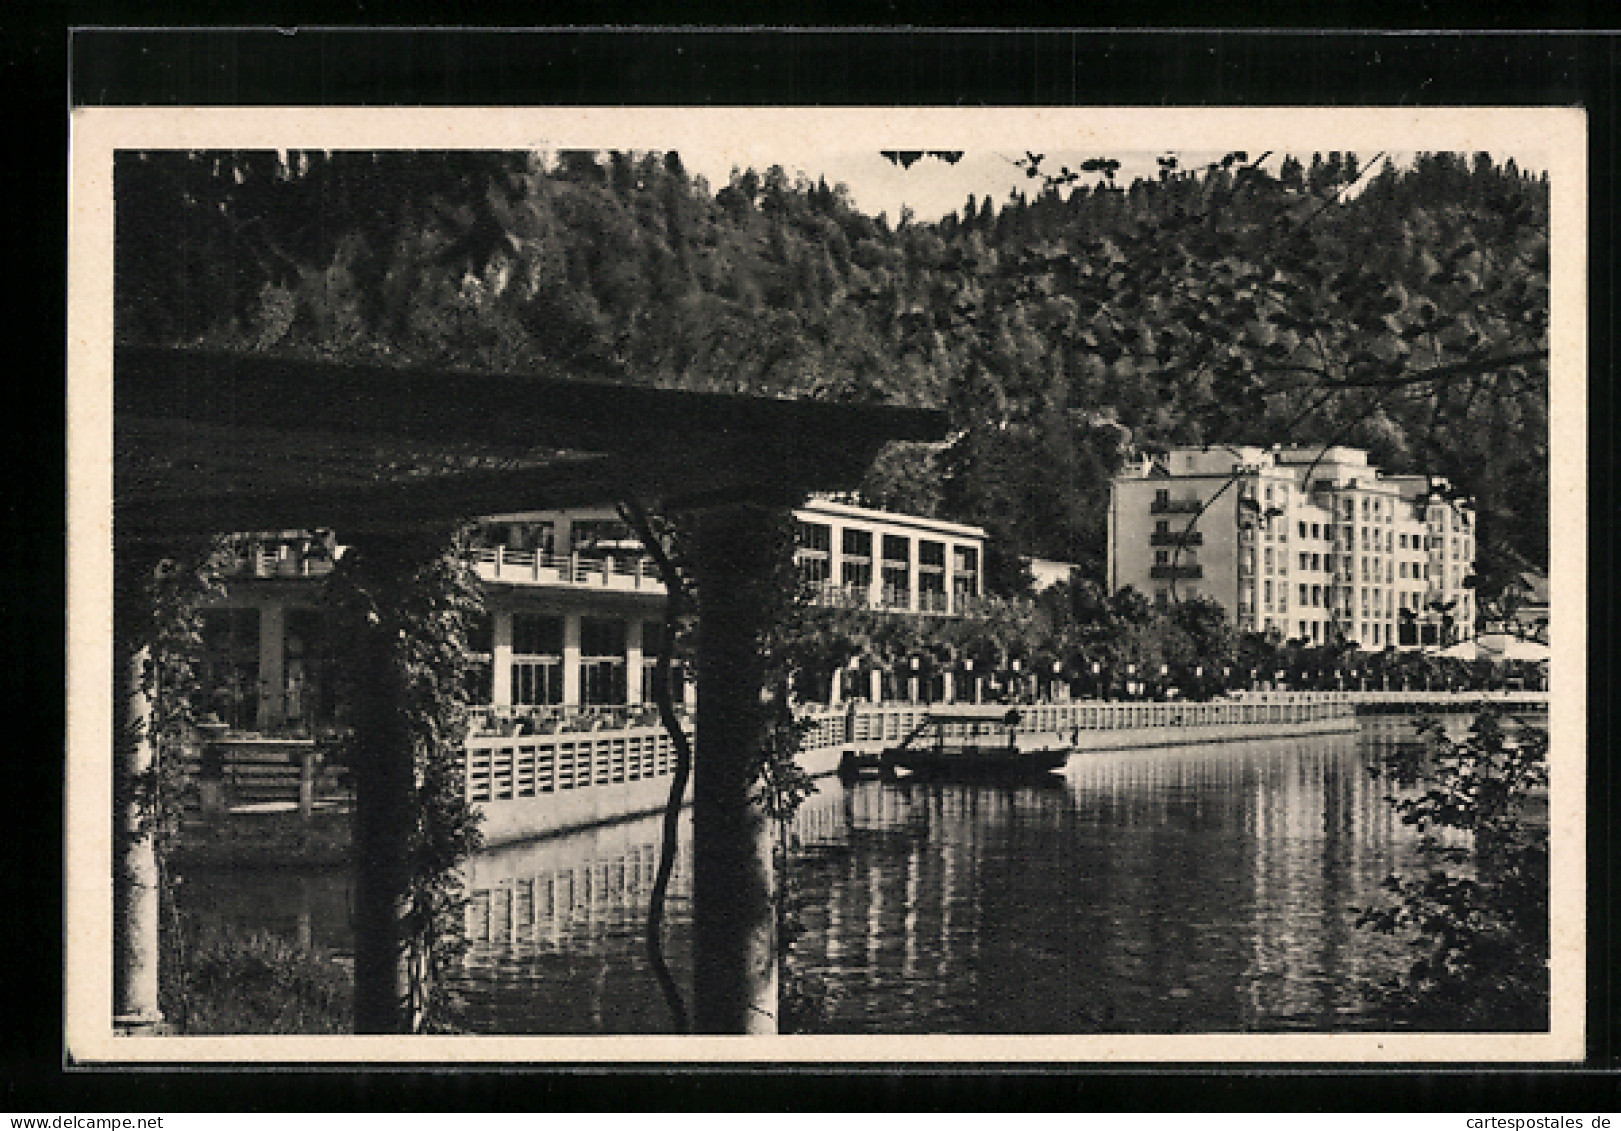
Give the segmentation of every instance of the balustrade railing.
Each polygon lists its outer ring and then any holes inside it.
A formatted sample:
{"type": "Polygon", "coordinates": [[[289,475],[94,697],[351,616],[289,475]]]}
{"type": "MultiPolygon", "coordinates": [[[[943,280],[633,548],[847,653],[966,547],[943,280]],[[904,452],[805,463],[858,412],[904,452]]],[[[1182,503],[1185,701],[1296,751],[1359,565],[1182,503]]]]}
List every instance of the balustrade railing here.
{"type": "MultiPolygon", "coordinates": [[[[470,803],[540,796],[583,788],[627,783],[669,775],[674,769],[674,745],[657,718],[635,708],[579,709],[574,717],[560,716],[555,728],[528,734],[478,734],[466,743],[466,791],[470,803]]],[[[1253,692],[1227,699],[1198,702],[1087,701],[1022,705],[1018,734],[1074,734],[1096,731],[1302,723],[1355,716],[1356,703],[1351,692],[1253,692]]],[[[805,751],[899,742],[927,720],[931,708],[924,704],[813,708],[801,714],[808,726],[801,743],[805,751]]],[[[681,721],[690,739],[694,721],[689,713],[681,721]]]]}
{"type": "Polygon", "coordinates": [[[465,556],[482,579],[501,582],[606,587],[664,592],[664,585],[655,564],[644,556],[600,555],[577,553],[559,555],[532,550],[515,550],[497,546],[472,548],[465,556]]]}

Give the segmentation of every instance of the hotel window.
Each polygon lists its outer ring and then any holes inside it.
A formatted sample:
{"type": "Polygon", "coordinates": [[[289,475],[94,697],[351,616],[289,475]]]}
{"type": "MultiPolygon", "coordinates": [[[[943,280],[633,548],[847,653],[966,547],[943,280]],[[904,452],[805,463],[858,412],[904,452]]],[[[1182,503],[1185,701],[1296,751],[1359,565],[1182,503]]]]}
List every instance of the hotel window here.
{"type": "Polygon", "coordinates": [[[1299,556],[1299,560],[1300,569],[1304,571],[1310,569],[1311,555],[1301,551],[1299,556]]]}
{"type": "MultiPolygon", "coordinates": [[[[494,634],[493,617],[487,610],[473,615],[469,623],[467,639],[467,657],[470,663],[465,684],[471,703],[485,705],[492,703],[493,638],[494,634]]],[[[289,610],[289,617],[296,612],[310,612],[305,610],[289,610]]]]}
{"type": "Polygon", "coordinates": [[[840,582],[845,588],[864,592],[870,589],[872,578],[872,535],[870,531],[846,528],[842,533],[840,582]]]}
{"type": "Polygon", "coordinates": [[[801,579],[807,583],[819,585],[830,580],[831,562],[831,526],[821,523],[797,522],[796,527],[796,539],[799,547],[796,556],[801,579]]]}
{"type": "Polygon", "coordinates": [[[615,619],[582,618],[580,636],[581,702],[586,705],[617,705],[626,703],[627,692],[626,673],[626,626],[624,621],[615,619]]]}
{"type": "Polygon", "coordinates": [[[1452,559],[1457,560],[1460,558],[1460,547],[1458,538],[1455,535],[1451,540],[1452,559]]]}
{"type": "Polygon", "coordinates": [[[1386,553],[1394,553],[1394,540],[1392,531],[1385,531],[1385,538],[1384,549],[1386,553]]]}
{"type": "Polygon", "coordinates": [[[1343,517],[1347,520],[1351,520],[1355,518],[1355,507],[1354,500],[1346,498],[1343,502],[1343,517]]]}
{"type": "Polygon", "coordinates": [[[1319,570],[1321,567],[1321,555],[1316,553],[1311,555],[1311,561],[1310,568],[1313,570],[1319,570]]]}
{"type": "Polygon", "coordinates": [[[1314,584],[1311,588],[1311,607],[1321,607],[1322,603],[1322,587],[1314,584]]]}
{"type": "Polygon", "coordinates": [[[1298,523],[1298,531],[1299,537],[1303,539],[1308,537],[1308,526],[1303,520],[1298,523]]]}
{"type": "Polygon", "coordinates": [[[1274,570],[1274,554],[1271,548],[1264,549],[1264,569],[1266,573],[1272,573],[1274,570]]]}
{"type": "Polygon", "coordinates": [[[1155,551],[1155,565],[1168,565],[1170,561],[1170,550],[1161,549],[1155,551]]]}
{"type": "Polygon", "coordinates": [[[911,543],[909,537],[885,534],[882,539],[883,559],[883,592],[886,605],[895,608],[908,608],[910,604],[910,576],[911,543]]]}
{"type": "Polygon", "coordinates": [[[1272,607],[1274,599],[1273,592],[1273,582],[1270,580],[1265,580],[1263,584],[1263,601],[1268,610],[1272,607]]]}
{"type": "Polygon", "coordinates": [[[1168,607],[1169,601],[1168,591],[1164,589],[1156,589],[1154,595],[1154,603],[1157,608],[1163,609],[1168,607]]]}
{"type": "Polygon", "coordinates": [[[257,725],[258,706],[260,611],[255,608],[241,609],[211,609],[203,612],[201,628],[203,659],[201,667],[201,678],[205,707],[232,728],[247,729],[257,725]]]}
{"type": "Polygon", "coordinates": [[[1361,498],[1361,514],[1364,521],[1369,517],[1370,501],[1366,496],[1361,498]]]}
{"type": "Polygon", "coordinates": [[[1299,585],[1299,604],[1303,607],[1307,605],[1309,600],[1308,596],[1309,592],[1308,586],[1303,583],[1299,585]]]}
{"type": "Polygon", "coordinates": [[[1310,528],[1311,532],[1311,538],[1316,539],[1320,538],[1322,536],[1320,527],[1318,523],[1312,523],[1310,528]]]}
{"type": "Polygon", "coordinates": [[[554,705],[563,703],[562,653],[563,647],[563,621],[561,617],[520,614],[512,616],[512,636],[511,691],[512,703],[520,705],[554,705]]]}
{"type": "MultiPolygon", "coordinates": [[[[954,548],[953,587],[954,599],[960,602],[965,598],[970,599],[978,596],[978,550],[974,547],[958,546],[954,548]]],[[[957,607],[961,612],[961,604],[957,607]]]]}
{"type": "Polygon", "coordinates": [[[1162,511],[1168,507],[1169,503],[1169,489],[1156,489],[1153,506],[1155,510],[1162,511]]]}
{"type": "Polygon", "coordinates": [[[1169,523],[1168,520],[1156,520],[1154,533],[1156,538],[1164,538],[1170,535],[1169,523]]]}
{"type": "Polygon", "coordinates": [[[945,565],[945,543],[937,541],[920,540],[918,544],[918,580],[920,595],[920,607],[925,611],[941,612],[946,610],[945,565]]]}
{"type": "Polygon", "coordinates": [[[1399,563],[1399,576],[1404,579],[1408,576],[1407,571],[1407,561],[1403,561],[1399,563]]]}
{"type": "Polygon", "coordinates": [[[1404,549],[1408,549],[1407,534],[1402,532],[1398,537],[1398,543],[1400,548],[1404,549]]]}

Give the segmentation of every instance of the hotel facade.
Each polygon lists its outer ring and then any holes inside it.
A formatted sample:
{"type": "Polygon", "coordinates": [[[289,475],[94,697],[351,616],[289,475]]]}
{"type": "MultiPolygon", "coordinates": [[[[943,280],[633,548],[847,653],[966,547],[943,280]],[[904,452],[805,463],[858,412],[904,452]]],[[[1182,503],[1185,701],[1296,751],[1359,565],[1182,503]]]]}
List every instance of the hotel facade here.
{"type": "Polygon", "coordinates": [[[1319,644],[1343,640],[1364,649],[1437,647],[1473,638],[1476,613],[1473,585],[1475,522],[1471,503],[1452,497],[1446,481],[1424,476],[1382,474],[1363,450],[1347,447],[1181,448],[1142,461],[1113,479],[1108,517],[1108,591],[1132,586],[1160,607],[1199,596],[1220,603],[1236,628],[1319,644]]]}

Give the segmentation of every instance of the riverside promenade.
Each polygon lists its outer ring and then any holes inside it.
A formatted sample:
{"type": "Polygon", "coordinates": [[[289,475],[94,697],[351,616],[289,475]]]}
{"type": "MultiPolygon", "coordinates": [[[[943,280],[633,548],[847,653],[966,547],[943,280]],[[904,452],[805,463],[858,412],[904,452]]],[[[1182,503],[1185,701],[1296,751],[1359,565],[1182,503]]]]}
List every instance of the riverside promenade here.
{"type": "MultiPolygon", "coordinates": [[[[555,834],[659,811],[666,804],[675,763],[675,746],[660,723],[605,713],[594,728],[538,734],[476,734],[466,740],[464,766],[466,797],[483,813],[485,838],[493,844],[555,834]]],[[[1492,705],[1519,712],[1547,711],[1546,691],[1366,691],[1240,691],[1209,701],[1090,700],[1022,705],[1019,741],[1041,746],[1065,740],[1080,758],[1091,752],[1352,732],[1362,715],[1464,712],[1492,705]]],[[[314,742],[233,735],[211,740],[226,796],[215,801],[216,810],[264,821],[296,809],[329,813],[347,809],[347,790],[331,768],[318,767],[314,742]]],[[[838,708],[812,707],[801,712],[807,726],[798,758],[812,777],[833,774],[846,753],[875,754],[903,739],[924,721],[930,708],[922,704],[850,705],[838,708]]]]}
{"type": "MultiPolygon", "coordinates": [[[[675,758],[673,743],[660,725],[654,724],[607,731],[527,736],[483,735],[467,740],[466,797],[482,811],[484,838],[493,844],[558,833],[657,811],[666,804],[675,758]]],[[[1019,741],[1047,746],[1055,736],[1067,741],[1078,753],[1355,731],[1358,710],[1349,692],[1255,692],[1209,701],[1085,701],[1020,705],[1019,741]]],[[[846,753],[875,753],[902,740],[928,718],[928,704],[874,706],[853,704],[842,708],[809,708],[800,717],[808,724],[799,755],[800,765],[813,777],[833,774],[846,753]]]]}

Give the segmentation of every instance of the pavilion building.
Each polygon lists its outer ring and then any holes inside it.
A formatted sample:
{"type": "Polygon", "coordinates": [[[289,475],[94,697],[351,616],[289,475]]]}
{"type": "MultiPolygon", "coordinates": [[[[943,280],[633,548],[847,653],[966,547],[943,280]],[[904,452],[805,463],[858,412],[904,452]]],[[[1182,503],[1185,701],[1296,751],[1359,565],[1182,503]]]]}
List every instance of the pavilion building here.
{"type": "MultiPolygon", "coordinates": [[[[494,719],[606,713],[651,715],[656,663],[664,631],[665,585],[634,532],[609,508],[507,513],[485,518],[471,530],[468,553],[485,590],[488,616],[474,645],[482,661],[474,695],[483,716],[494,719]]],[[[335,705],[322,610],[322,582],[344,550],[330,533],[282,530],[245,540],[238,559],[227,568],[226,594],[204,614],[204,711],[232,729],[247,731],[308,730],[332,718],[335,705]]],[[[973,612],[982,596],[985,532],[977,527],[865,508],[815,496],[795,511],[798,568],[815,600],[827,606],[868,609],[895,615],[961,616],[973,612]]],[[[907,682],[865,671],[839,681],[830,696],[880,700],[885,690],[907,682]]],[[[693,707],[693,683],[677,670],[678,702],[693,707]]]]}

